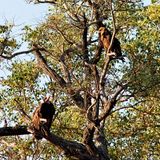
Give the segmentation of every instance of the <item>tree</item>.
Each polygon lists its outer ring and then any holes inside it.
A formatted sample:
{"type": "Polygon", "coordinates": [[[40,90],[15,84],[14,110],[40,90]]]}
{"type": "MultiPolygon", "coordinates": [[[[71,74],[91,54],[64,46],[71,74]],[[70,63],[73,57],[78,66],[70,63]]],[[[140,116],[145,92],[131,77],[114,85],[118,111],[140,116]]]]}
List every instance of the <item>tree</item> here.
{"type": "MultiPolygon", "coordinates": [[[[50,11],[47,20],[35,28],[27,26],[24,28],[25,34],[22,41],[27,41],[29,50],[20,52],[13,52],[20,47],[15,39],[11,37],[12,26],[5,25],[0,27],[1,39],[1,46],[0,53],[1,61],[5,59],[12,61],[8,68],[12,71],[7,78],[1,79],[2,85],[0,108],[3,111],[1,120],[5,122],[5,126],[0,129],[0,136],[9,136],[3,137],[0,154],[3,159],[8,158],[25,159],[29,158],[38,159],[54,159],[63,154],[70,159],[91,160],[124,159],[158,159],[159,155],[159,132],[159,90],[160,84],[159,71],[159,20],[160,6],[153,5],[145,8],[140,1],[134,2],[129,0],[125,1],[102,1],[88,0],[80,1],[45,1],[35,0],[34,3],[47,3],[51,4],[50,11]],[[21,135],[28,135],[27,126],[30,121],[34,108],[33,106],[47,94],[53,95],[54,102],[57,112],[50,135],[42,135],[47,141],[42,141],[38,143],[29,136],[18,136],[21,135]],[[104,53],[103,47],[98,37],[98,29],[105,25],[112,33],[112,40],[115,36],[121,41],[121,45],[125,59],[125,63],[104,53]],[[15,57],[29,54],[31,53],[29,60],[18,61],[15,57]],[[13,123],[17,126],[12,127],[13,123]]],[[[5,61],[1,62],[5,65],[5,61]]]]}

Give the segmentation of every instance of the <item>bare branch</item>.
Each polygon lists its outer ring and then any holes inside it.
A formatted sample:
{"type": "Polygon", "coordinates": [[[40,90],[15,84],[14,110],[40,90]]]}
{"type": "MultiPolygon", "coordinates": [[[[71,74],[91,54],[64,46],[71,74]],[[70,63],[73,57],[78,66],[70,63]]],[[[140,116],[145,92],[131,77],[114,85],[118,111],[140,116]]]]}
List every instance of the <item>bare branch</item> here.
{"type": "Polygon", "coordinates": [[[123,89],[127,87],[127,83],[126,85],[119,85],[116,91],[112,96],[112,101],[116,101],[117,97],[121,92],[123,89]]]}
{"type": "Polygon", "coordinates": [[[123,86],[119,86],[117,89],[117,90],[113,95],[110,101],[109,99],[108,102],[105,104],[104,109],[104,110],[99,117],[99,121],[101,122],[102,120],[106,119],[106,117],[110,115],[111,110],[113,109],[116,104],[118,95],[120,94],[122,90],[127,86],[125,85],[123,86]]]}
{"type": "MultiPolygon", "coordinates": [[[[45,3],[48,4],[46,3],[51,4],[56,4],[56,0],[35,0],[34,2],[35,4],[40,3],[45,3]]],[[[32,0],[30,0],[30,1],[31,1],[32,0]]]]}
{"type": "Polygon", "coordinates": [[[84,25],[83,35],[82,40],[83,44],[82,47],[83,53],[84,61],[88,63],[89,60],[88,55],[88,50],[87,46],[88,46],[87,38],[88,30],[87,23],[87,19],[85,15],[85,12],[83,16],[84,19],[83,24],[84,22],[83,26],[84,25]]]}
{"type": "Polygon", "coordinates": [[[51,27],[54,27],[56,30],[63,38],[67,43],[72,45],[76,43],[74,42],[73,42],[67,38],[67,37],[64,33],[56,24],[52,24],[51,27]]]}
{"type": "Polygon", "coordinates": [[[42,71],[45,71],[47,75],[49,75],[52,79],[56,81],[58,85],[59,84],[63,89],[66,85],[66,83],[63,78],[56,73],[56,71],[49,66],[44,58],[40,52],[39,48],[38,46],[34,44],[33,48],[35,52],[36,57],[38,61],[38,65],[44,70],[42,71]]]}
{"type": "MultiPolygon", "coordinates": [[[[36,50],[34,47],[33,49],[32,49],[25,51],[18,52],[14,53],[10,56],[6,56],[1,54],[0,57],[5,58],[3,59],[8,59],[9,60],[19,55],[26,54],[30,53],[36,50]]],[[[39,50],[44,50],[41,48],[39,48],[39,50]]]]}
{"type": "Polygon", "coordinates": [[[14,127],[6,127],[0,128],[0,137],[3,136],[9,136],[22,135],[29,134],[31,133],[27,131],[27,126],[16,126],[14,127]]]}
{"type": "Polygon", "coordinates": [[[18,105],[17,109],[18,107],[18,109],[27,120],[31,120],[31,117],[27,114],[23,108],[22,104],[18,101],[19,100],[14,99],[15,101],[18,105]]]}
{"type": "Polygon", "coordinates": [[[67,66],[66,65],[65,58],[68,54],[69,56],[69,53],[75,51],[71,48],[70,48],[65,51],[62,52],[64,53],[60,56],[60,60],[63,66],[63,71],[64,69],[65,76],[67,80],[67,82],[71,84],[71,75],[67,66]]]}
{"type": "Polygon", "coordinates": [[[72,20],[75,22],[77,22],[81,23],[81,21],[77,13],[73,13],[68,7],[65,1],[63,5],[63,6],[66,11],[68,15],[71,19],[72,20]]]}

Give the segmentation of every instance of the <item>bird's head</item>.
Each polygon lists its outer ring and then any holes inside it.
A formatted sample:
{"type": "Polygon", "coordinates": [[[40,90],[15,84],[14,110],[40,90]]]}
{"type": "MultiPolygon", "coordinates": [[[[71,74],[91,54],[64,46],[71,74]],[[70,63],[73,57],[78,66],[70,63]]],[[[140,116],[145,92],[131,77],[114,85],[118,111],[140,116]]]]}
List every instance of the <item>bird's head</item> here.
{"type": "Polygon", "coordinates": [[[49,96],[44,98],[42,103],[49,104],[51,104],[50,98],[52,97],[49,96]]]}
{"type": "Polygon", "coordinates": [[[106,28],[104,27],[100,27],[99,29],[99,33],[103,34],[105,32],[106,28]]]}

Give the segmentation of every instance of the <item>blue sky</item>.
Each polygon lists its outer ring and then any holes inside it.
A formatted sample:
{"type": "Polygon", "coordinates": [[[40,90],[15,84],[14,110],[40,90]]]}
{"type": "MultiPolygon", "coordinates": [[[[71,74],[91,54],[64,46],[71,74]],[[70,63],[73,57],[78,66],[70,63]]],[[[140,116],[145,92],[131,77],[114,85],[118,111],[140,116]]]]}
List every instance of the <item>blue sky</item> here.
{"type": "MultiPolygon", "coordinates": [[[[17,36],[19,32],[20,33],[21,33],[21,29],[25,26],[23,25],[36,25],[43,21],[48,9],[48,6],[44,4],[39,5],[29,4],[24,1],[26,0],[0,0],[0,25],[2,25],[7,21],[15,24],[16,25],[16,29],[15,27],[13,34],[17,36]]],[[[0,63],[0,77],[5,77],[9,74],[8,73],[7,71],[3,69],[3,65],[4,64],[0,63]]],[[[21,50],[25,50],[27,49],[27,45],[24,43],[20,49],[21,50]]],[[[19,36],[15,38],[20,38],[19,36]]]]}
{"type": "MultiPolygon", "coordinates": [[[[0,13],[0,24],[7,20],[12,21],[13,21],[17,24],[35,24],[41,21],[44,17],[47,11],[47,5],[42,4],[38,5],[30,4],[26,3],[25,0],[1,0],[0,13]]],[[[145,5],[150,3],[150,0],[144,0],[145,5]]]]}
{"type": "Polygon", "coordinates": [[[2,24],[7,20],[13,22],[13,20],[16,25],[33,24],[35,24],[43,20],[45,15],[47,12],[47,5],[43,4],[39,5],[29,4],[24,1],[26,0],[1,0],[0,13],[0,24],[2,24]]]}
{"type": "MultiPolygon", "coordinates": [[[[26,3],[25,0],[1,0],[0,13],[0,24],[2,24],[7,20],[13,22],[17,25],[33,24],[33,25],[38,23],[43,20],[47,11],[48,6],[44,4],[37,5],[31,4],[26,3]]],[[[144,0],[145,5],[150,3],[150,0],[144,0]]]]}

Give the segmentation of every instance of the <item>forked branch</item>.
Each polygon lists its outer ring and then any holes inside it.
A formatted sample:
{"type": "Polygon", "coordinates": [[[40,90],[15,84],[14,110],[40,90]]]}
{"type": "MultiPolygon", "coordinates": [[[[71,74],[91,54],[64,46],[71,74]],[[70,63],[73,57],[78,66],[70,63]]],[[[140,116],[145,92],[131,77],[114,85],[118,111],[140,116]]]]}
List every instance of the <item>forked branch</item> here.
{"type": "Polygon", "coordinates": [[[42,55],[37,45],[35,45],[32,47],[36,49],[35,51],[35,55],[38,61],[38,64],[41,69],[42,67],[42,70],[56,82],[66,93],[67,94],[69,94],[72,99],[73,99],[75,103],[78,107],[83,108],[84,106],[84,100],[80,94],[79,92],[81,91],[76,91],[73,89],[72,89],[71,85],[66,82],[55,70],[48,65],[46,60],[45,59],[42,55]]]}

